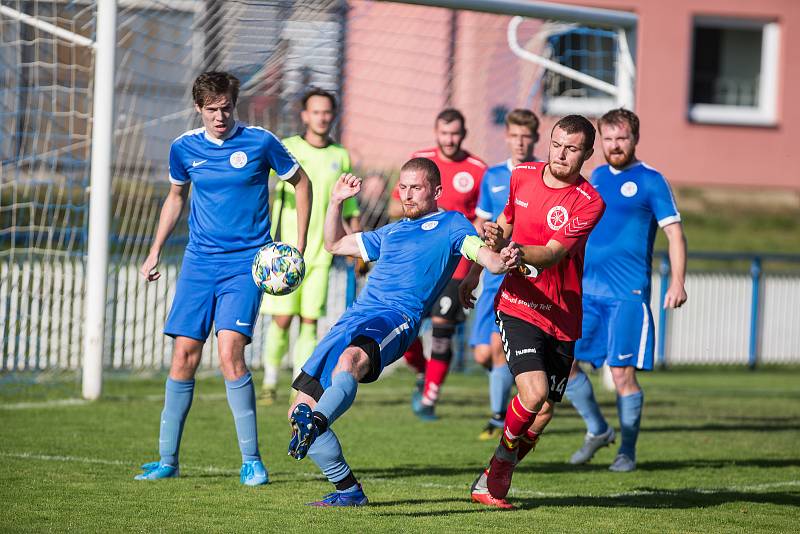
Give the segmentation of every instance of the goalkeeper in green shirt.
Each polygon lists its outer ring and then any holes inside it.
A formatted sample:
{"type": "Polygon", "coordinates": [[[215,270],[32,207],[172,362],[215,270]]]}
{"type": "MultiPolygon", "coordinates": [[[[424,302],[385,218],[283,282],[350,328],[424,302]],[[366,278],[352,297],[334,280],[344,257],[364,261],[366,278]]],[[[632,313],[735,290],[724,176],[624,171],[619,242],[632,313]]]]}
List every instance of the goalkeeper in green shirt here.
{"type": "MultiPolygon", "coordinates": [[[[293,375],[297,374],[316,346],[317,336],[317,321],[325,312],[332,256],[323,247],[323,226],[332,188],[341,174],[351,171],[350,156],[344,147],[333,142],[330,133],[336,114],[336,101],[332,93],[314,87],[302,99],[301,119],[306,129],[304,135],[296,135],[283,140],[284,145],[306,171],[312,183],[314,196],[304,257],[306,268],[305,278],[301,286],[291,294],[283,296],[264,295],[260,313],[273,316],[262,355],[265,371],[262,398],[264,403],[269,404],[275,401],[279,365],[289,346],[289,327],[294,316],[299,316],[301,321],[299,335],[295,342],[293,356],[293,375]]],[[[274,240],[296,245],[297,237],[295,193],[294,189],[279,181],[272,197],[274,201],[272,209],[272,235],[274,240]]],[[[343,218],[349,223],[351,231],[357,231],[359,209],[355,198],[350,198],[343,204],[343,218]]]]}

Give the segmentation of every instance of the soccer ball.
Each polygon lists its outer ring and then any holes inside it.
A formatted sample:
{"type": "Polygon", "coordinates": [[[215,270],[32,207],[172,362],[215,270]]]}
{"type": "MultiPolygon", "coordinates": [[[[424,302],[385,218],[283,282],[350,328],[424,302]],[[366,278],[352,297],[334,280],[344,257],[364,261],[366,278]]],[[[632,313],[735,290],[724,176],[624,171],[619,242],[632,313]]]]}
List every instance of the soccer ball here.
{"type": "Polygon", "coordinates": [[[305,264],[301,253],[294,246],[281,242],[273,242],[259,249],[252,263],[252,276],[255,283],[262,291],[272,295],[287,295],[299,287],[305,275],[305,264]]]}

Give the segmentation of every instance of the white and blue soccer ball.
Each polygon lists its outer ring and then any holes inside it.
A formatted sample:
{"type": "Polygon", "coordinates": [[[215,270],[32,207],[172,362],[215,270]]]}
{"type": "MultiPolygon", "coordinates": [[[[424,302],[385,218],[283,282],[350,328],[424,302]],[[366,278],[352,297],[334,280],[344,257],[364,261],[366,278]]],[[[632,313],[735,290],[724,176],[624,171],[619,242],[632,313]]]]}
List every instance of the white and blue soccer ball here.
{"type": "Polygon", "coordinates": [[[255,283],[261,290],[271,295],[287,295],[299,287],[305,275],[305,265],[303,257],[297,248],[289,244],[281,242],[273,242],[261,248],[257,253],[252,264],[252,276],[255,283]]]}

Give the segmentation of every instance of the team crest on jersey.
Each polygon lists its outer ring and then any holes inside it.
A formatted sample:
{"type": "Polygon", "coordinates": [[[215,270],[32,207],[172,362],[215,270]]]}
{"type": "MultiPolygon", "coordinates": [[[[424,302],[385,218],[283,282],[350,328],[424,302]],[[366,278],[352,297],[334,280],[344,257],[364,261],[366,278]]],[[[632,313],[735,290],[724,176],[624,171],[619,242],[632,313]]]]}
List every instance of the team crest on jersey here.
{"type": "Polygon", "coordinates": [[[229,159],[231,166],[237,169],[243,168],[247,163],[248,159],[246,153],[242,151],[237,151],[230,155],[229,159]]]}
{"type": "Polygon", "coordinates": [[[462,171],[455,174],[453,178],[453,185],[454,189],[460,193],[468,193],[473,189],[475,181],[472,175],[466,171],[462,171]]]}
{"type": "Polygon", "coordinates": [[[433,229],[437,227],[439,223],[438,221],[430,221],[423,223],[421,226],[422,230],[428,231],[433,229]]]}
{"type": "Polygon", "coordinates": [[[552,230],[557,231],[562,227],[568,222],[568,212],[564,207],[559,205],[560,206],[555,206],[550,209],[547,214],[547,221],[548,225],[552,230]]]}
{"type": "Polygon", "coordinates": [[[623,196],[628,198],[632,197],[637,194],[638,190],[638,186],[633,181],[628,181],[621,185],[620,191],[623,196]]]}

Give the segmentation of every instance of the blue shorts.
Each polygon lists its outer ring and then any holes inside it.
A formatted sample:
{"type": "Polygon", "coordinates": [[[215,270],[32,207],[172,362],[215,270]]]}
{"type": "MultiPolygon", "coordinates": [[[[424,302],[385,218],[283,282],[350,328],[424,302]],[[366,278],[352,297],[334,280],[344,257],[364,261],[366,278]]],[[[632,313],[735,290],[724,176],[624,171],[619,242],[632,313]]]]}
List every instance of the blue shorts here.
{"type": "Polygon", "coordinates": [[[500,330],[496,322],[494,304],[495,298],[499,285],[495,287],[484,288],[476,303],[469,344],[473,347],[480,345],[489,345],[491,342],[491,337],[494,332],[499,335],[500,330]]]}
{"type": "Polygon", "coordinates": [[[337,364],[340,356],[353,340],[362,336],[374,340],[380,348],[379,355],[380,361],[372,361],[375,380],[383,368],[401,358],[408,347],[417,337],[418,325],[403,314],[389,309],[371,311],[367,313],[354,311],[351,307],[339,320],[317,346],[302,368],[302,374],[318,383],[324,391],[330,386],[333,371],[337,364]]]}
{"type": "Polygon", "coordinates": [[[233,258],[211,258],[207,255],[199,255],[186,250],[178,279],[174,299],[164,329],[165,334],[172,337],[183,336],[203,341],[207,339],[213,324],[217,333],[221,330],[230,330],[244,334],[251,341],[258,314],[262,292],[253,281],[251,273],[252,256],[233,258]]]}
{"type": "Polygon", "coordinates": [[[628,301],[584,295],[583,304],[582,338],[576,342],[575,355],[576,360],[590,362],[596,369],[605,363],[613,367],[623,367],[632,366],[641,370],[652,370],[654,362],[654,322],[650,308],[647,303],[640,301],[628,301]]]}

